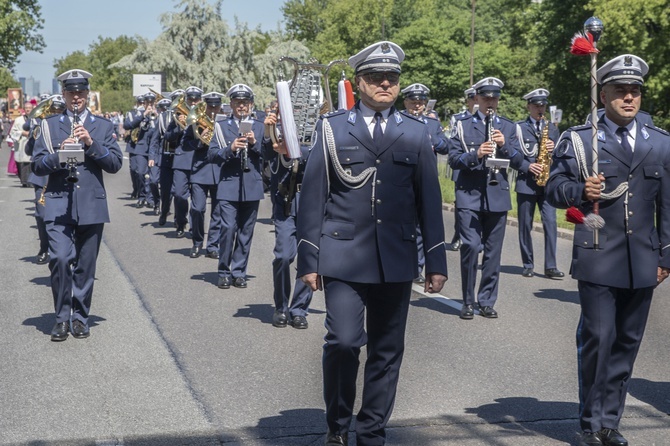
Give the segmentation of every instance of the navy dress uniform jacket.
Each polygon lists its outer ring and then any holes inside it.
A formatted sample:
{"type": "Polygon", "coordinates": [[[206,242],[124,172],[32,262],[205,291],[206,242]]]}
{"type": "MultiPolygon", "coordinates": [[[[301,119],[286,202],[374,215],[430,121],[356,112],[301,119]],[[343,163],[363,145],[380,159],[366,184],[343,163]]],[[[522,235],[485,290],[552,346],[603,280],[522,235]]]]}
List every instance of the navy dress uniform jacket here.
{"type": "Polygon", "coordinates": [[[255,136],[256,142],[253,146],[248,146],[249,172],[243,172],[241,165],[241,152],[236,154],[232,151],[231,146],[235,139],[239,137],[239,128],[236,119],[231,118],[226,120],[216,122],[214,134],[209,145],[208,157],[211,163],[220,166],[219,178],[220,185],[217,191],[217,198],[221,200],[234,201],[260,201],[264,196],[264,187],[261,174],[262,168],[262,158],[264,130],[264,122],[253,119],[252,130],[255,136]]]}
{"type": "MultiPolygon", "coordinates": [[[[499,183],[495,185],[490,185],[488,180],[489,170],[485,165],[485,157],[478,159],[477,154],[477,149],[487,138],[484,118],[479,112],[466,118],[456,121],[456,125],[463,128],[463,142],[458,132],[452,135],[449,156],[449,163],[453,170],[459,170],[456,181],[456,207],[462,209],[468,209],[476,211],[505,212],[512,209],[506,169],[501,169],[497,177],[499,183]]],[[[514,123],[506,118],[496,115],[494,119],[494,128],[500,130],[505,138],[505,144],[497,149],[496,157],[510,159],[510,168],[520,169],[524,157],[519,150],[516,127],[514,123]]]]}
{"type": "MultiPolygon", "coordinates": [[[[216,185],[219,181],[220,165],[210,162],[208,158],[208,146],[198,139],[195,134],[192,126],[188,126],[183,135],[181,143],[178,149],[183,154],[189,154],[192,163],[190,169],[191,173],[190,178],[190,183],[206,185],[216,185]]],[[[178,162],[182,163],[189,158],[182,155],[178,162]]]]}
{"type": "MultiPolygon", "coordinates": [[[[575,225],[571,271],[572,278],[605,286],[627,289],[635,289],[657,286],[657,266],[670,267],[670,138],[665,131],[637,122],[637,132],[633,157],[629,156],[601,118],[598,128],[599,160],[597,169],[605,176],[605,193],[610,192],[622,183],[628,181],[628,190],[620,197],[609,200],[601,200],[599,213],[607,223],[599,232],[600,250],[593,250],[593,231],[582,225],[575,225]]],[[[587,215],[592,209],[592,203],[583,201],[584,181],[579,172],[570,132],[576,132],[583,142],[587,168],[590,176],[592,171],[591,125],[572,128],[563,133],[555,151],[550,178],[546,187],[546,197],[557,208],[578,207],[587,215]]]]}
{"type": "MultiPolygon", "coordinates": [[[[537,155],[530,156],[523,153],[524,158],[517,174],[515,189],[517,193],[532,195],[544,195],[544,186],[538,186],[533,175],[529,170],[530,164],[537,163],[537,155]]],[[[538,133],[529,116],[526,120],[517,122],[520,132],[519,142],[523,147],[527,153],[537,152],[534,147],[539,148],[539,144],[541,139],[541,134],[538,133]]],[[[548,138],[555,143],[558,141],[560,134],[559,130],[553,123],[546,121],[549,126],[548,138]]]]}
{"type": "MultiPolygon", "coordinates": [[[[425,116],[421,116],[416,118],[424,122],[428,127],[432,145],[435,153],[444,154],[448,154],[448,148],[447,137],[445,136],[444,129],[438,119],[425,116]]],[[[401,113],[407,116],[413,116],[404,109],[401,113]]]]}
{"type": "Polygon", "coordinates": [[[73,183],[65,181],[70,171],[59,162],[57,151],[63,141],[68,138],[71,132],[71,122],[66,113],[50,117],[42,121],[40,136],[36,141],[33,157],[32,170],[36,175],[49,176],[45,197],[46,201],[44,212],[44,221],[59,224],[73,224],[86,225],[110,222],[102,172],[115,173],[121,169],[123,156],[114,136],[114,126],[109,120],[92,115],[89,110],[83,124],[93,138],[93,144],[85,150],[85,159],[83,164],[77,166],[79,182],[73,183]],[[49,135],[50,141],[45,141],[45,134],[49,135]]]}
{"type": "Polygon", "coordinates": [[[349,111],[343,110],[328,115],[317,123],[313,146],[307,164],[301,193],[298,220],[298,276],[313,273],[346,281],[362,283],[407,282],[416,278],[417,262],[416,229],[418,220],[424,239],[427,274],[436,273],[447,275],[447,269],[442,216],[442,203],[435,156],[432,150],[428,128],[422,121],[403,115],[392,108],[380,146],[375,145],[358,106],[349,111]],[[376,175],[360,188],[353,189],[344,184],[336,174],[329,156],[325,152],[327,145],[322,136],[323,121],[326,117],[332,127],[338,159],[343,168],[355,176],[371,167],[376,167],[376,175]]]}

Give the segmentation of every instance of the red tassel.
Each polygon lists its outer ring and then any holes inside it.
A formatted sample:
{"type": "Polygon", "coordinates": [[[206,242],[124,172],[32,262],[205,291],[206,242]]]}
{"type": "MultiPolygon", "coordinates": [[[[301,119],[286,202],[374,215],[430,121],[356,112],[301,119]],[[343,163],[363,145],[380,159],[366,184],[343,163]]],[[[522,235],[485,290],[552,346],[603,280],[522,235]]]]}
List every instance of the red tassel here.
{"type": "Polygon", "coordinates": [[[351,82],[347,79],[346,78],[344,82],[346,93],[346,98],[347,108],[350,109],[354,107],[355,101],[353,92],[353,88],[351,82]]]}
{"type": "Polygon", "coordinates": [[[575,55],[588,55],[593,53],[597,53],[600,51],[595,48],[593,36],[587,32],[586,35],[581,32],[577,32],[573,37],[571,41],[571,45],[570,52],[575,55]]]}
{"type": "Polygon", "coordinates": [[[566,221],[567,221],[574,224],[582,224],[584,220],[584,214],[577,208],[573,206],[573,207],[568,208],[566,211],[566,221]]]}

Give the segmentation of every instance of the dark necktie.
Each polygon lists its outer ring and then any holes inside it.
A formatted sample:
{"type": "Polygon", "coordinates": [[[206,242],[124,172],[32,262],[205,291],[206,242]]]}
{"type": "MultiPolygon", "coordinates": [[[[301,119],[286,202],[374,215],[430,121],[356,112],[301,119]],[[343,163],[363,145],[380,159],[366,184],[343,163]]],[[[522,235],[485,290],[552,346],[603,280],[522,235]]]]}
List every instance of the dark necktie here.
{"type": "Polygon", "coordinates": [[[380,112],[376,112],[374,116],[375,122],[375,126],[373,132],[373,139],[376,145],[380,144],[383,137],[382,124],[381,126],[382,120],[382,113],[380,112]]]}
{"type": "Polygon", "coordinates": [[[632,148],[628,140],[628,132],[627,128],[623,127],[619,127],[616,131],[616,135],[621,139],[621,145],[624,149],[629,157],[630,158],[632,158],[633,152],[632,148]]]}
{"type": "Polygon", "coordinates": [[[538,133],[542,132],[541,131],[541,126],[540,121],[536,121],[536,128],[538,133]]]}

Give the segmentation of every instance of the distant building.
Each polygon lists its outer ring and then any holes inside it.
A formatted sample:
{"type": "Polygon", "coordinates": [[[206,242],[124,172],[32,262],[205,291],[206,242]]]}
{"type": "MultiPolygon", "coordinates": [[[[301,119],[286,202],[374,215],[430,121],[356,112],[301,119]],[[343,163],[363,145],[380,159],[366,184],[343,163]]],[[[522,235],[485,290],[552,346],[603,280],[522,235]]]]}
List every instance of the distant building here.
{"type": "Polygon", "coordinates": [[[27,99],[37,97],[41,94],[40,87],[40,82],[35,80],[32,76],[27,78],[23,77],[19,77],[19,81],[25,97],[27,99]]]}

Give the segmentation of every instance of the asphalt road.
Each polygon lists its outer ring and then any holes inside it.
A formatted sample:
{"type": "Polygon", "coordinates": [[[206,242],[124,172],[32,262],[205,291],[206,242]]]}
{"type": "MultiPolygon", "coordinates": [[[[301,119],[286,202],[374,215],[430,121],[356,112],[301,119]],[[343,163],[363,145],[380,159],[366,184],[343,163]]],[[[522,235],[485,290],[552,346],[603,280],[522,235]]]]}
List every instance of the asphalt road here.
{"type": "MultiPolygon", "coordinates": [[[[189,259],[190,239],[176,239],[174,227],[159,227],[150,210],[132,207],[127,161],[120,173],[105,178],[112,222],[105,227],[93,299],[90,339],[51,343],[48,336],[54,322],[48,267],[34,263],[38,242],[32,210],[33,190],[19,187],[17,178],[6,176],[7,147],[0,149],[0,336],[0,445],[235,445],[323,445],[325,429],[320,360],[323,341],[324,302],[321,292],[314,295],[306,330],[272,328],[271,264],[274,239],[269,198],[262,201],[251,252],[248,289],[219,290],[216,286],[216,261],[204,257],[189,259]]],[[[412,297],[405,355],[396,405],[388,430],[388,445],[488,445],[574,445],[578,433],[575,334],[579,313],[576,281],[522,277],[516,227],[510,225],[506,235],[498,305],[499,319],[460,320],[460,277],[458,253],[448,252],[449,281],[439,297],[423,295],[418,288],[412,297]]],[[[670,445],[670,335],[670,283],[656,291],[646,335],[637,362],[621,429],[633,445],[670,445]]],[[[571,248],[570,239],[558,239],[558,267],[567,273],[571,248]]],[[[454,214],[445,208],[444,216],[447,239],[451,239],[454,214]]],[[[534,238],[537,262],[542,265],[541,233],[534,238]]]]}

